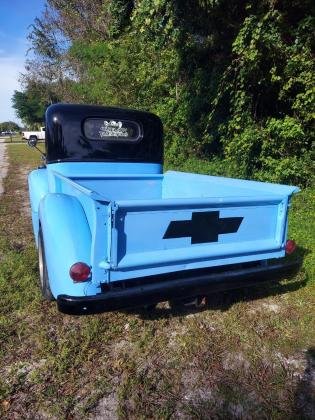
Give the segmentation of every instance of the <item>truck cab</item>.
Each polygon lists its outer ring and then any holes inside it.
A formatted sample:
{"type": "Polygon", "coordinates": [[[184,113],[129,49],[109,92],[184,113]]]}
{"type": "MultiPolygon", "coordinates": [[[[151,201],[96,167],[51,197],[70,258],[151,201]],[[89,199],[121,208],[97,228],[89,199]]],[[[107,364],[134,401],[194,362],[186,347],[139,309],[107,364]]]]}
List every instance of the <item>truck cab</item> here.
{"type": "Polygon", "coordinates": [[[154,114],[128,109],[83,105],[55,104],[46,110],[46,167],[30,172],[29,187],[34,235],[39,254],[40,282],[43,296],[51,300],[56,299],[60,310],[67,313],[87,313],[154,304],[160,301],[201,297],[217,291],[241,287],[281,278],[296,268],[296,264],[285,260],[286,252],[293,252],[295,244],[287,239],[288,210],[292,194],[298,191],[298,187],[171,171],[163,172],[163,128],[160,119],[154,114]]]}

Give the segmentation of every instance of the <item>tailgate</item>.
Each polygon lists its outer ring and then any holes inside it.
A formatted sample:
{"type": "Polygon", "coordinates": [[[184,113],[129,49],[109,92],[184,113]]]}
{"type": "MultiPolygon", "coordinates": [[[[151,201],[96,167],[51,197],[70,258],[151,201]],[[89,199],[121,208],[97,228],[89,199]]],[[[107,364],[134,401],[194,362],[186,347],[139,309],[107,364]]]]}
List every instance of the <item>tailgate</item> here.
{"type": "Polygon", "coordinates": [[[147,267],[156,267],[183,263],[187,266],[191,263],[198,263],[190,267],[197,267],[199,263],[206,261],[208,266],[232,263],[243,262],[245,256],[250,256],[249,261],[280,256],[284,255],[283,247],[286,231],[286,222],[288,198],[273,196],[260,197],[256,199],[246,197],[234,198],[174,199],[121,201],[116,202],[113,208],[113,223],[111,247],[111,267],[115,270],[133,270],[147,267]]]}

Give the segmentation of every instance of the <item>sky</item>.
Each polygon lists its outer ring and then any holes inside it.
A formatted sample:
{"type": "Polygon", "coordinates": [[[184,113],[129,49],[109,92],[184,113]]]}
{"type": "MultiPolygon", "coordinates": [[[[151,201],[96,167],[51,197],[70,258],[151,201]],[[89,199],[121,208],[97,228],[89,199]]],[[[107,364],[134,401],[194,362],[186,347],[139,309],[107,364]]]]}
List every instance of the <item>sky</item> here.
{"type": "Polygon", "coordinates": [[[26,58],[26,54],[29,47],[27,39],[27,35],[29,31],[29,27],[37,16],[40,17],[41,13],[44,9],[45,0],[0,0],[0,122],[9,121],[14,121],[20,124],[11,103],[11,100],[14,90],[20,90],[19,80],[19,74],[24,71],[24,65],[26,58]]]}

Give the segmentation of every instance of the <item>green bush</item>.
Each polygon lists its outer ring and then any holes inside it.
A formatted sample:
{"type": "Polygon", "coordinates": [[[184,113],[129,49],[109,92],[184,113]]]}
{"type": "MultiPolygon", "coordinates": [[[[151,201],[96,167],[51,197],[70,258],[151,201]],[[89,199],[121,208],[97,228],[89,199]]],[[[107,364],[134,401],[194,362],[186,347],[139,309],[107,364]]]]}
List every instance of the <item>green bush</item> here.
{"type": "Polygon", "coordinates": [[[315,89],[314,50],[314,26],[315,4],[312,0],[274,1],[183,0],[174,2],[167,0],[140,0],[136,2],[129,0],[105,0],[95,7],[95,20],[89,18],[89,28],[85,25],[84,17],[93,15],[89,0],[80,3],[80,16],[76,8],[77,0],[64,7],[61,1],[48,2],[50,6],[45,15],[48,22],[38,20],[31,36],[37,59],[41,60],[45,52],[38,34],[48,41],[58,42],[62,31],[67,41],[65,50],[55,45],[53,51],[60,51],[55,60],[57,70],[60,64],[74,72],[75,77],[58,88],[57,76],[52,84],[64,100],[123,106],[147,110],[157,113],[163,120],[165,130],[166,162],[177,167],[188,161],[218,162],[223,162],[227,175],[308,185],[312,177],[312,145],[314,141],[315,89]],[[56,22],[57,38],[53,32],[52,21],[56,22]],[[53,19],[49,19],[49,13],[53,13],[53,19]]]}

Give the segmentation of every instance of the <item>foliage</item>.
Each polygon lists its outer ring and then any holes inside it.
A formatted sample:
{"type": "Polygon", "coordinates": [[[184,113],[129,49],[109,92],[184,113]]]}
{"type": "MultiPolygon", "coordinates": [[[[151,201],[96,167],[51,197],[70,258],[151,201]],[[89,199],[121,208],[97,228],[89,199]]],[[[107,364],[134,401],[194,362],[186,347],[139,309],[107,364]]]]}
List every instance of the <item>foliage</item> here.
{"type": "Polygon", "coordinates": [[[314,3],[309,0],[294,1],[282,0],[243,1],[231,2],[227,0],[140,0],[136,2],[129,0],[74,0],[70,2],[63,0],[49,0],[43,16],[35,21],[30,37],[35,55],[28,63],[28,70],[24,76],[28,82],[46,83],[60,100],[125,106],[149,110],[157,113],[162,119],[165,127],[166,161],[176,165],[189,159],[223,159],[227,161],[230,175],[282,182],[293,182],[304,185],[310,182],[314,170],[312,148],[314,141],[315,90],[314,53],[314,3]]]}
{"type": "Polygon", "coordinates": [[[15,122],[9,121],[4,122],[0,123],[0,132],[5,131],[20,131],[20,127],[15,122]]]}
{"type": "Polygon", "coordinates": [[[43,121],[45,109],[45,104],[41,104],[36,96],[36,95],[29,94],[26,92],[14,91],[14,94],[12,98],[13,108],[15,108],[17,116],[27,125],[31,126],[35,123],[39,123],[43,121]]]}
{"type": "Polygon", "coordinates": [[[312,163],[312,145],[314,141],[314,115],[315,93],[314,87],[315,79],[311,32],[315,21],[309,16],[301,15],[301,3],[298,8],[293,7],[286,12],[269,8],[264,14],[250,16],[246,18],[232,46],[233,59],[222,77],[225,83],[220,96],[229,95],[230,115],[229,120],[220,126],[225,156],[235,168],[237,175],[248,177],[256,177],[273,181],[306,183],[315,169],[312,163]],[[300,19],[296,18],[299,11],[300,19]]]}
{"type": "Polygon", "coordinates": [[[52,91],[52,86],[47,84],[33,82],[28,84],[24,91],[14,91],[12,99],[12,105],[15,110],[17,115],[23,122],[23,123],[31,128],[39,124],[43,124],[45,111],[48,105],[52,103],[57,101],[57,97],[55,95],[52,91]]]}

